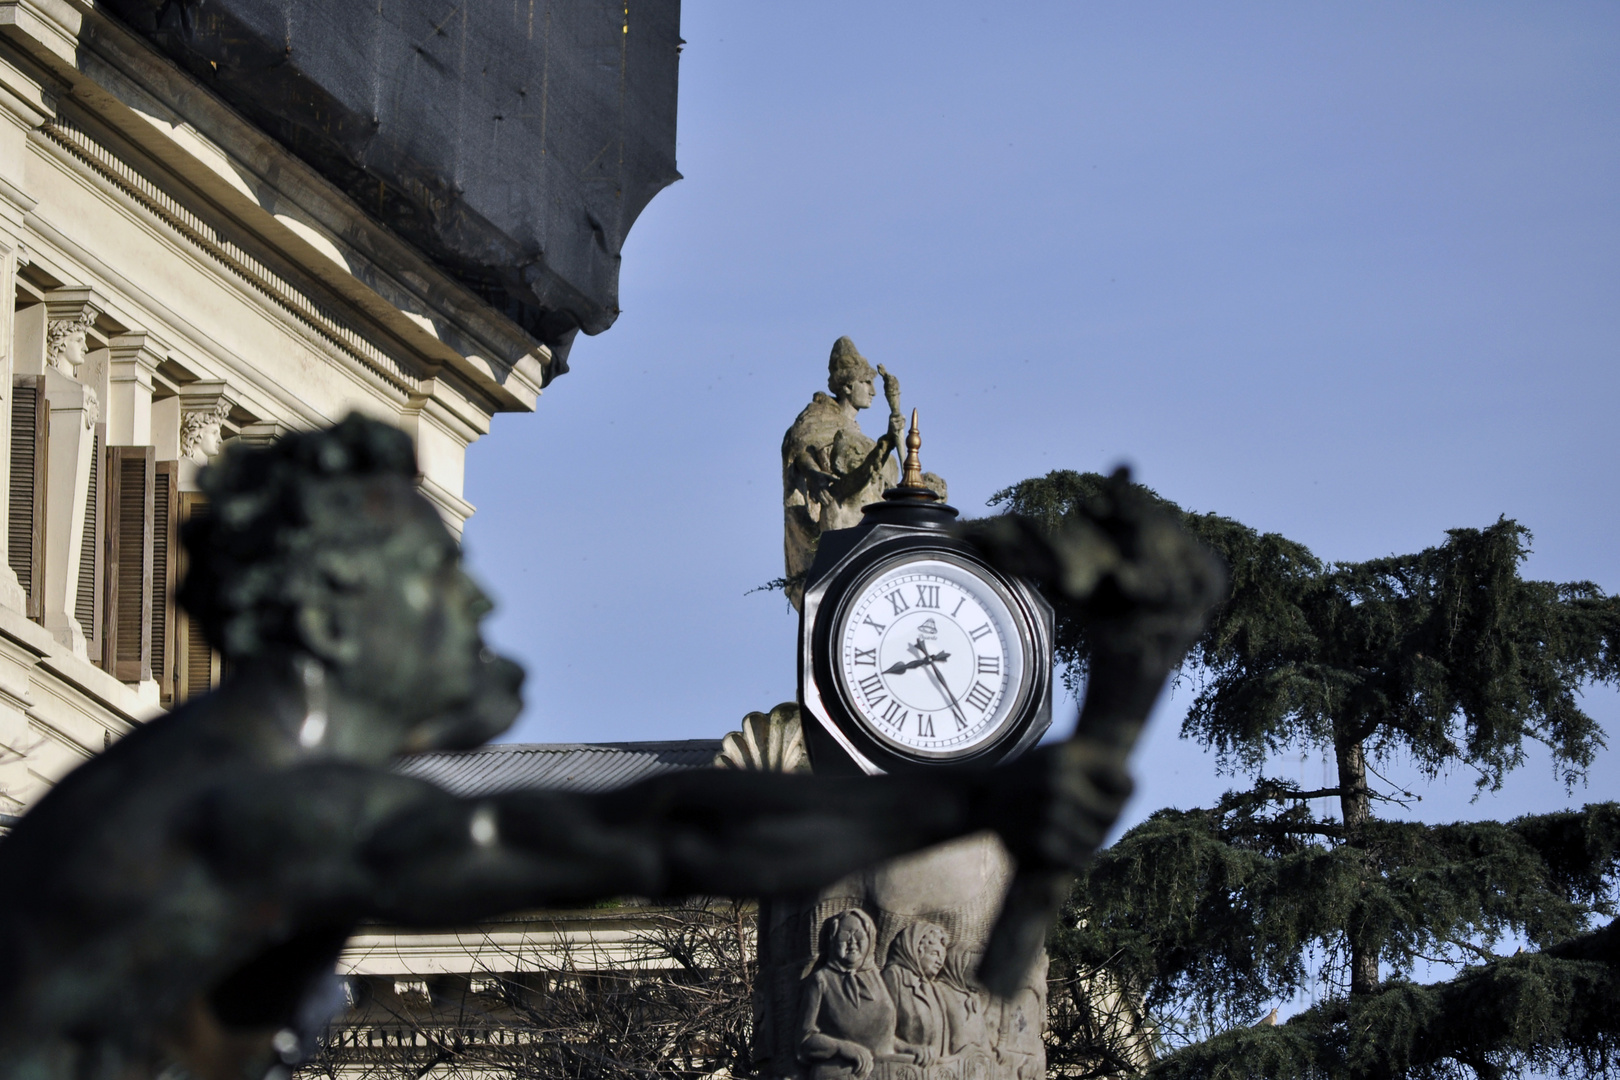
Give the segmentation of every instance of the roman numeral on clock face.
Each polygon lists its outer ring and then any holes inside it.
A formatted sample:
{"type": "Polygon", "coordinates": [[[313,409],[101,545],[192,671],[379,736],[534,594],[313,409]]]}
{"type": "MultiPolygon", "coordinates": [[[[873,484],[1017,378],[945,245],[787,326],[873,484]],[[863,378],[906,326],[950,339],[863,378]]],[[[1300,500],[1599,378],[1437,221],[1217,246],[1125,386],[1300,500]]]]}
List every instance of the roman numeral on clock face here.
{"type": "Polygon", "coordinates": [[[895,591],[886,597],[890,601],[892,608],[892,614],[897,616],[909,609],[910,605],[905,600],[900,590],[895,591]]]}
{"type": "Polygon", "coordinates": [[[898,731],[903,731],[905,720],[909,714],[898,702],[891,700],[882,717],[884,721],[891,724],[898,731]]]}
{"type": "MultiPolygon", "coordinates": [[[[876,662],[876,647],[872,649],[863,649],[855,648],[853,665],[862,665],[875,666],[876,662]]],[[[982,666],[982,659],[980,671],[984,670],[982,666]]]]}
{"type": "Polygon", "coordinates": [[[922,608],[936,608],[940,606],[939,598],[940,588],[936,585],[920,585],[916,586],[918,592],[917,607],[922,608]]]}
{"type": "Polygon", "coordinates": [[[885,630],[885,624],[878,623],[873,620],[869,614],[863,620],[863,625],[870,625],[880,634],[885,630]]]}
{"type": "Polygon", "coordinates": [[[977,661],[977,673],[996,675],[1000,674],[1000,656],[978,656],[977,661]]]}
{"type": "Polygon", "coordinates": [[[991,633],[991,627],[989,623],[985,623],[970,632],[970,637],[974,642],[991,633]]]}
{"type": "Polygon", "coordinates": [[[919,713],[918,724],[919,728],[918,733],[919,737],[925,737],[930,738],[935,736],[933,722],[933,718],[919,713]]]}
{"type": "Polygon", "coordinates": [[[993,692],[976,681],[965,696],[964,700],[969,704],[984,712],[993,700],[993,692]]]}
{"type": "Polygon", "coordinates": [[[882,680],[878,675],[874,674],[861,680],[857,685],[870,701],[876,695],[883,694],[884,688],[882,680]]]}

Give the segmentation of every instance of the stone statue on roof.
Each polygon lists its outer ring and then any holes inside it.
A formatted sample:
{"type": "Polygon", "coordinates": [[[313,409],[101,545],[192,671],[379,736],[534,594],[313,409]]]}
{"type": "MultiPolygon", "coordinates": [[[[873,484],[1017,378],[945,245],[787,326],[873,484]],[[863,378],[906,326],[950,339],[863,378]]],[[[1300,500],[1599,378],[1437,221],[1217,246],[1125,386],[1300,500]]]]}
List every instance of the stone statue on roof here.
{"type": "MultiPolygon", "coordinates": [[[[904,430],[899,381],[880,364],[875,370],[846,335],[834,343],[829,360],[828,393],[817,392],[785,434],[782,448],[785,519],[783,526],[787,597],[797,610],[802,601],[803,579],[812,563],[820,533],[859,525],[865,505],[879,501],[884,491],[898,482],[897,454],[904,430]],[[875,399],[875,378],[881,375],[890,415],[886,432],[874,441],[859,426],[858,411],[870,407],[875,399]]],[[[930,472],[923,477],[926,484],[945,498],[945,481],[930,472]]]]}

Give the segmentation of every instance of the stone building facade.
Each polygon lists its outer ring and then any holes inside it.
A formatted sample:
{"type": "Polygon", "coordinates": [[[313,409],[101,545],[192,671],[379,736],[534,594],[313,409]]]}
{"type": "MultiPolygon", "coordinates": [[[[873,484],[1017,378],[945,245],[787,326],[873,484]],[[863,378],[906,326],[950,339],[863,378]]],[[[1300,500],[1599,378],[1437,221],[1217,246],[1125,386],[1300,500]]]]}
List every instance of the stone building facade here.
{"type": "Polygon", "coordinates": [[[3,0],[0,8],[0,476],[9,511],[0,546],[0,826],[26,809],[53,781],[146,718],[217,683],[220,663],[170,597],[184,568],[177,528],[206,509],[195,485],[197,469],[231,440],[262,441],[359,410],[404,428],[417,444],[421,489],[457,533],[474,509],[463,494],[464,456],[498,412],[530,412],[578,329],[602,330],[616,312],[617,248],[638,210],[673,174],[676,3],[636,43],[652,62],[620,43],[633,29],[624,4],[583,1],[553,22],[495,4],[436,31],[427,5],[334,0],[311,7],[328,22],[323,33],[296,39],[275,22],[299,4],[222,0],[208,7],[121,0],[3,0]],[[402,83],[370,123],[374,148],[426,141],[424,153],[345,158],[328,151],[338,92],[321,81],[360,68],[352,36],[379,42],[369,62],[402,83]],[[436,127],[478,128],[438,107],[451,98],[510,135],[504,153],[563,159],[524,175],[498,154],[472,158],[436,127]],[[610,214],[615,176],[577,178],[585,159],[631,130],[646,143],[605,155],[618,169],[641,165],[635,204],[610,214]],[[501,95],[524,98],[530,83],[548,88],[552,121],[501,116],[501,95]],[[438,241],[426,220],[449,237],[475,236],[481,256],[438,241]],[[544,251],[578,248],[577,234],[599,243],[586,256],[546,259],[544,251]],[[515,42],[502,56],[468,54],[467,44],[515,42]],[[579,51],[611,47],[620,53],[617,70],[579,51]],[[499,86],[480,78],[500,60],[513,75],[499,86]],[[273,44],[275,84],[257,82],[273,44]],[[433,86],[383,44],[433,73],[433,86]],[[491,190],[513,200],[500,214],[490,206],[491,190]]]}

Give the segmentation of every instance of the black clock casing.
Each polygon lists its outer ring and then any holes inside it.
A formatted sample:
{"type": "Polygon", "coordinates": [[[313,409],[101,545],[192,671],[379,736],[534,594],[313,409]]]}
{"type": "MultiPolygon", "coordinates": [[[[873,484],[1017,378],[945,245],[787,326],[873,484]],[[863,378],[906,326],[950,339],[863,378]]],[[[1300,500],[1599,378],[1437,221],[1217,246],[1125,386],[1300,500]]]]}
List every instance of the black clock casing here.
{"type": "Polygon", "coordinates": [[[953,764],[986,766],[1015,757],[1037,743],[1051,723],[1053,611],[1029,583],[1003,574],[987,565],[973,548],[950,530],[958,514],[954,508],[928,498],[906,497],[899,488],[881,502],[867,506],[860,526],[822,533],[806,582],[800,621],[799,695],[806,747],[818,775],[880,774],[953,764]],[[853,691],[835,669],[838,644],[833,639],[859,589],[877,573],[886,573],[900,563],[937,559],[965,569],[990,586],[1010,610],[1024,659],[1021,683],[1006,692],[1017,696],[1012,709],[990,738],[958,754],[942,754],[910,750],[885,737],[850,701],[853,691]]]}

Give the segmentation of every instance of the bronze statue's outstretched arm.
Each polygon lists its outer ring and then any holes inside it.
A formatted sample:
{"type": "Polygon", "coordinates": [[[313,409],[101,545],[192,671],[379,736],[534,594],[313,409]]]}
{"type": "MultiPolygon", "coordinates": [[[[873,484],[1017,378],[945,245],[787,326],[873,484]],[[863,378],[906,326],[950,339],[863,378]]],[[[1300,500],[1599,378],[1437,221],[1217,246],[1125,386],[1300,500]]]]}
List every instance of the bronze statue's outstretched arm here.
{"type": "Polygon", "coordinates": [[[1022,864],[1072,868],[1099,847],[1130,789],[1121,758],[1074,745],[1039,751],[1011,766],[991,771],[942,770],[896,777],[837,779],[717,770],[665,775],[610,794],[513,793],[482,800],[459,800],[425,784],[378,825],[360,853],[384,902],[371,916],[410,924],[478,919],[516,908],[589,901],[616,896],[767,895],[816,889],[863,867],[965,834],[992,828],[1002,835],[1022,864]]]}

